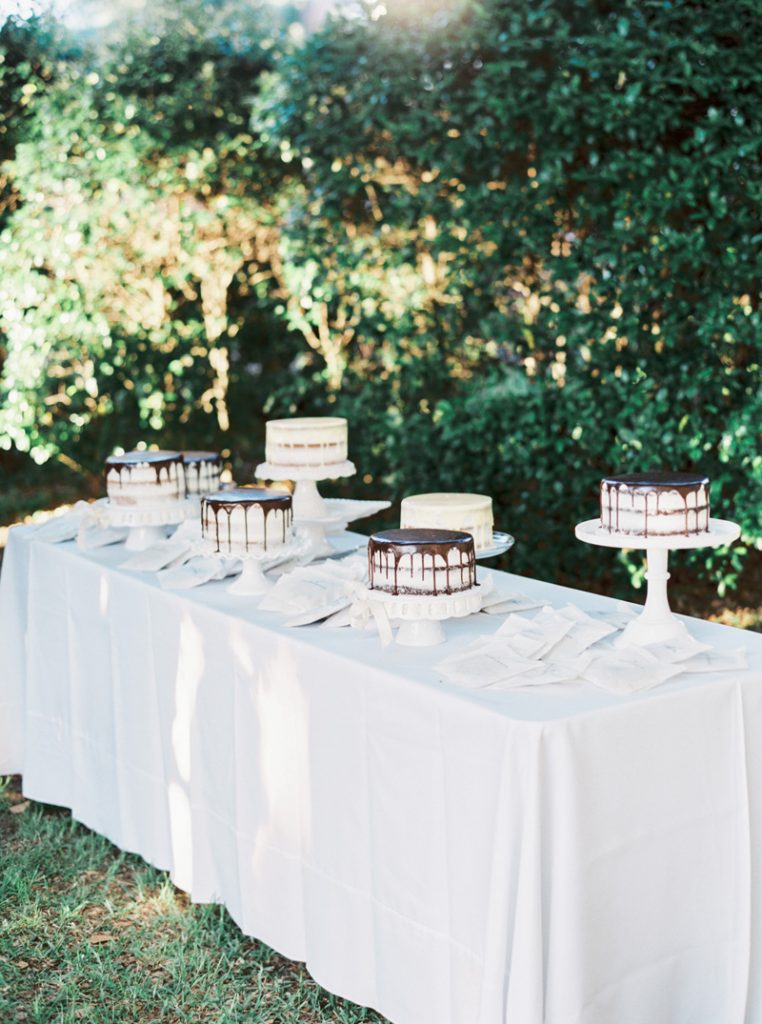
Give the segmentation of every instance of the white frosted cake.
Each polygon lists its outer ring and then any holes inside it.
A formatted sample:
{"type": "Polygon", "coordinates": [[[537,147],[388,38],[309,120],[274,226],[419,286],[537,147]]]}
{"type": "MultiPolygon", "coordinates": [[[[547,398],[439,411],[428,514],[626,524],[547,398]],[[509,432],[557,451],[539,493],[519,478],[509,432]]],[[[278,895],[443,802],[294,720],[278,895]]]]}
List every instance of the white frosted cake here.
{"type": "Polygon", "coordinates": [[[219,453],[200,451],[188,451],[182,453],[186,492],[187,496],[202,496],[219,490],[222,470],[222,459],[219,453]]]}
{"type": "Polygon", "coordinates": [[[169,451],[133,451],[120,455],[108,456],[105,462],[105,478],[108,500],[115,505],[150,507],[183,500],[185,496],[185,486],[181,453],[169,451]]]}
{"type": "Polygon", "coordinates": [[[491,497],[484,494],[454,493],[431,493],[408,496],[401,502],[400,525],[402,529],[422,527],[457,530],[472,534],[477,551],[490,549],[493,545],[493,514],[491,497]]]}
{"type": "Polygon", "coordinates": [[[242,487],[205,496],[201,501],[201,521],[202,537],[212,542],[215,550],[225,554],[239,555],[252,551],[267,551],[281,547],[290,539],[292,532],[292,500],[290,495],[281,492],[253,487],[242,487]]]}
{"type": "Polygon", "coordinates": [[[646,538],[650,536],[691,536],[707,532],[709,528],[709,480],[704,474],[658,472],[615,476],[602,479],[600,488],[601,528],[611,533],[619,533],[646,538]]]}
{"type": "Polygon", "coordinates": [[[372,590],[380,590],[394,595],[407,594],[432,596],[447,595],[470,589],[476,585],[476,568],[473,538],[465,532],[431,529],[401,529],[382,531],[371,536],[368,546],[369,585],[372,590]]]}
{"type": "Polygon", "coordinates": [[[348,437],[347,420],[336,417],[312,417],[308,418],[279,419],[266,421],[266,462],[272,465],[298,468],[329,467],[346,461],[348,452],[348,437]]]}

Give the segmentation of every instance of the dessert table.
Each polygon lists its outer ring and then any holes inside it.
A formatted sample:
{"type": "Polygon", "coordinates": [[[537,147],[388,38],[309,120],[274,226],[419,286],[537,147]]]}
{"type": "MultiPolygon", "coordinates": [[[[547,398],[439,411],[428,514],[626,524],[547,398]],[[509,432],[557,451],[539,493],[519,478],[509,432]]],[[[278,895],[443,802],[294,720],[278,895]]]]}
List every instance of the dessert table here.
{"type": "MultiPolygon", "coordinates": [[[[745,646],[749,669],[680,676],[652,690],[622,698],[579,681],[520,690],[466,689],[444,682],[434,668],[444,648],[381,647],[373,633],[314,626],[295,630],[216,583],[184,592],[162,591],[153,576],[122,571],[123,545],[83,552],[73,542],[51,545],[35,539],[35,527],[13,528],[0,581],[0,773],[21,773],[27,797],[69,807],[79,821],[164,870],[196,901],[221,901],[242,929],[306,966],[321,986],[387,1015],[396,1024],[759,1024],[762,1020],[762,636],[688,619],[693,635],[723,651],[745,646]]],[[[587,611],[609,606],[608,599],[515,577],[515,588],[555,606],[571,601],[587,611]]],[[[491,616],[479,615],[447,623],[448,653],[497,627],[491,616]]]]}

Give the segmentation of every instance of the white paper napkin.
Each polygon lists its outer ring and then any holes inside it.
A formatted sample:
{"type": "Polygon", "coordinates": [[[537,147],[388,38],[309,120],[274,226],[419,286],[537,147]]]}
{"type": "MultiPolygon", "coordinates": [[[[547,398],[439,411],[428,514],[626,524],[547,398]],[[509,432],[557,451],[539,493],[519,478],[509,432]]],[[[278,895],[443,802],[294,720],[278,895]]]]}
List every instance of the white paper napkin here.
{"type": "Polygon", "coordinates": [[[64,512],[54,516],[45,522],[34,526],[34,539],[49,543],[60,543],[76,539],[84,515],[90,507],[86,501],[77,501],[73,507],[64,512]]]}
{"type": "MultiPolygon", "coordinates": [[[[698,641],[687,633],[666,641],[645,645],[645,649],[659,660],[669,663],[681,662],[711,650],[711,646],[698,641]]],[[[620,642],[624,647],[624,637],[620,642]]]]}
{"type": "Polygon", "coordinates": [[[156,572],[184,560],[190,553],[192,549],[191,544],[186,540],[173,538],[162,541],[148,548],[134,553],[123,562],[120,567],[131,571],[156,572]]]}
{"type": "Polygon", "coordinates": [[[683,670],[681,665],[667,664],[660,661],[645,649],[628,646],[619,650],[593,654],[581,673],[586,680],[609,692],[621,695],[626,695],[650,689],[679,674],[683,670]]]}
{"type": "Polygon", "coordinates": [[[533,599],[522,593],[516,592],[501,592],[496,590],[483,597],[481,611],[490,614],[505,614],[522,612],[543,607],[544,602],[533,599]]]}
{"type": "Polygon", "coordinates": [[[573,629],[573,621],[552,609],[545,609],[532,620],[516,614],[511,614],[493,635],[507,642],[516,655],[526,658],[539,659],[573,629]]]}
{"type": "Polygon", "coordinates": [[[473,644],[457,654],[438,663],[435,668],[445,679],[470,688],[483,688],[499,682],[506,683],[514,676],[525,676],[543,669],[541,662],[519,655],[507,640],[493,640],[473,644]]]}
{"type": "Polygon", "coordinates": [[[679,667],[686,673],[718,672],[736,670],[744,670],[747,666],[747,659],[746,650],[742,647],[728,652],[722,652],[711,650],[701,653],[679,663],[679,667]]]}
{"type": "Polygon", "coordinates": [[[157,579],[163,589],[189,589],[214,580],[220,580],[240,572],[241,562],[237,559],[221,559],[216,556],[194,556],[184,564],[157,572],[157,579]]]}

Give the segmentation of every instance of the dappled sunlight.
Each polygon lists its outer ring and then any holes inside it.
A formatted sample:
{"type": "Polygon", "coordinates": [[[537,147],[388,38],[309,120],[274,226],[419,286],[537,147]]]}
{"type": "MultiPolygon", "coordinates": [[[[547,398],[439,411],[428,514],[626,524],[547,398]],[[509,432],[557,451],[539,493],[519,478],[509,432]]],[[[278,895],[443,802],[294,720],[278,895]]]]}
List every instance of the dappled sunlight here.
{"type": "Polygon", "coordinates": [[[178,773],[183,782],[190,782],[193,722],[198,688],[204,672],[205,662],[201,633],[186,611],[182,617],[178,650],[178,662],[175,683],[175,712],[172,725],[172,748],[178,773]]]}
{"type": "Polygon", "coordinates": [[[105,572],[102,572],[100,579],[99,590],[99,611],[104,618],[108,615],[109,605],[109,585],[108,578],[105,572]]]}
{"type": "Polygon", "coordinates": [[[309,713],[304,687],[300,681],[294,657],[286,641],[281,639],[276,653],[257,672],[257,685],[253,695],[254,706],[260,726],[259,774],[266,810],[259,838],[267,845],[290,851],[298,850],[309,838],[311,831],[309,713]]]}

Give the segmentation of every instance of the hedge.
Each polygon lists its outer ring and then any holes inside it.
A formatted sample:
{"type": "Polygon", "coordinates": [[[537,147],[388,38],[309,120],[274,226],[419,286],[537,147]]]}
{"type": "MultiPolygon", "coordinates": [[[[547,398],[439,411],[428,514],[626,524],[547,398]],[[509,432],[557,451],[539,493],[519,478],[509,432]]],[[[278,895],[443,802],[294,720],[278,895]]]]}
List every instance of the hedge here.
{"type": "MultiPolygon", "coordinates": [[[[4,337],[0,445],[95,472],[115,443],[212,444],[231,452],[238,476],[249,475],[260,454],[266,417],[333,412],[350,418],[352,452],[361,470],[347,492],[392,497],[427,489],[474,489],[494,495],[498,524],[521,538],[510,560],[517,569],[553,580],[611,573],[613,559],[573,541],[572,524],[595,513],[598,479],[614,469],[699,468],[711,475],[713,508],[743,525],[743,539],[730,556],[701,552],[693,564],[722,588],[732,582],[752,549],[762,547],[762,396],[760,368],[760,17],[755,3],[557,0],[452,4],[415,22],[407,7],[370,5],[363,16],[332,18],[313,33],[242,3],[170,5],[97,47],[76,46],[48,23],[8,21],[0,34],[0,96],[23,105],[4,118],[7,180],[0,261],[0,329],[4,337]]],[[[620,579],[640,563],[621,558],[620,579]]]]}

